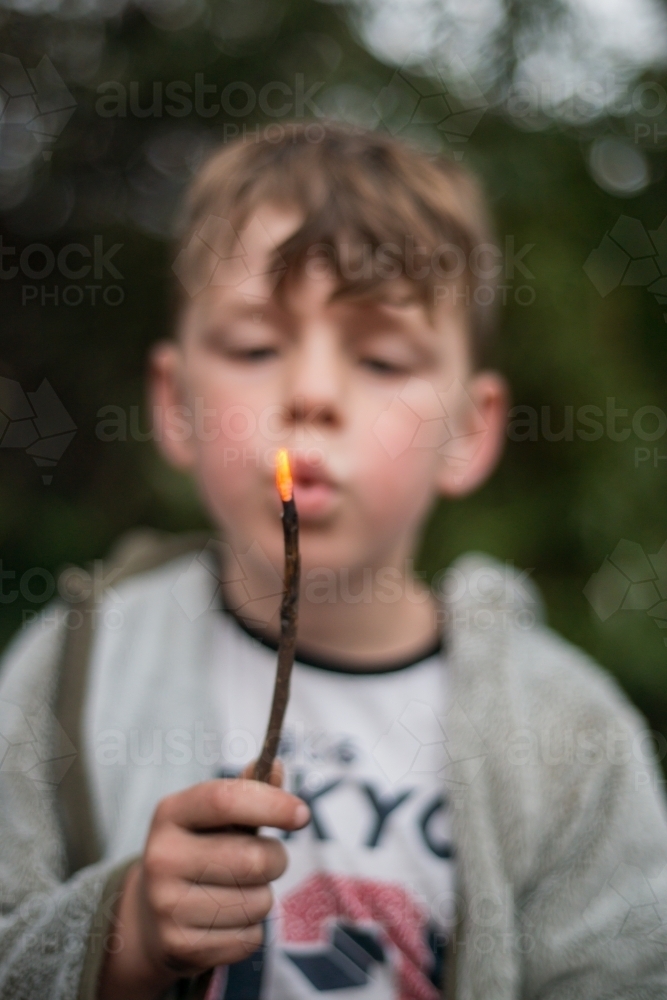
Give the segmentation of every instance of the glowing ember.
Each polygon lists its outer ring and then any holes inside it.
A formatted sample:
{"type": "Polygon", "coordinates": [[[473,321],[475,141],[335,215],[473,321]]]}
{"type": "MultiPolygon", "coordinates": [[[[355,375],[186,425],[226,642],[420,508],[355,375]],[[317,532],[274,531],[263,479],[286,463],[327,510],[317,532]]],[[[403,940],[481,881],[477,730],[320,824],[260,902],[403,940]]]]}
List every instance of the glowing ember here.
{"type": "Polygon", "coordinates": [[[288,453],[286,449],[279,449],[276,456],[276,485],[282,501],[286,502],[292,499],[293,493],[293,483],[290,469],[288,453]]]}

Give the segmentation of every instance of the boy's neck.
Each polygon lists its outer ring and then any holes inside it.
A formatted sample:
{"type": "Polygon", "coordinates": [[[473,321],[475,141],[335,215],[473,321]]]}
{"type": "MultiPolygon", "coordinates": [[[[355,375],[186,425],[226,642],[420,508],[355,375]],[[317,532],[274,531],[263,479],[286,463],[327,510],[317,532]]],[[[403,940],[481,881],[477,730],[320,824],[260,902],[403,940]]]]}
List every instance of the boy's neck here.
{"type": "MultiPolygon", "coordinates": [[[[386,664],[415,656],[435,642],[440,630],[436,601],[427,585],[411,572],[412,562],[406,559],[403,570],[397,566],[383,569],[386,576],[378,582],[378,575],[368,568],[357,573],[333,573],[309,579],[303,574],[299,608],[298,647],[303,653],[340,662],[382,669],[386,664]]],[[[261,572],[258,568],[255,580],[251,569],[244,581],[224,580],[222,586],[224,603],[242,619],[248,593],[268,593],[261,572]]],[[[279,615],[276,611],[270,620],[259,623],[266,638],[277,641],[279,635],[279,615]]]]}

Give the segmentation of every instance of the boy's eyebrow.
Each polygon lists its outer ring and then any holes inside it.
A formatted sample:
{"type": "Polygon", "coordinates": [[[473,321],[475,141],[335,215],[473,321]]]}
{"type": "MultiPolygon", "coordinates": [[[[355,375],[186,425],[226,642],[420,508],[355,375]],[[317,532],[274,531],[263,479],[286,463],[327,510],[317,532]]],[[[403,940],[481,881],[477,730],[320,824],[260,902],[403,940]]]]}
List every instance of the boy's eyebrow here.
{"type": "MultiPolygon", "coordinates": [[[[435,326],[416,289],[413,295],[411,286],[406,286],[399,299],[375,291],[337,296],[338,289],[334,288],[328,300],[328,305],[347,307],[339,321],[346,339],[358,340],[384,334],[406,337],[427,349],[432,347],[434,338],[442,332],[435,326]],[[415,310],[421,311],[420,320],[416,321],[415,310]]],[[[205,324],[211,328],[224,328],[229,321],[251,321],[255,323],[272,323],[279,327],[283,326],[290,313],[289,296],[283,296],[277,289],[262,302],[248,302],[245,298],[235,297],[226,304],[224,315],[216,308],[209,313],[205,324]]]]}
{"type": "Polygon", "coordinates": [[[431,318],[418,297],[400,302],[393,302],[380,299],[361,298],[356,304],[354,300],[348,300],[352,307],[358,305],[358,312],[362,313],[365,321],[364,328],[360,331],[362,335],[369,332],[368,327],[371,326],[373,333],[389,332],[394,333],[406,333],[427,339],[438,332],[431,318]],[[419,310],[420,314],[418,322],[414,310],[419,310]]]}
{"type": "Polygon", "coordinates": [[[229,319],[238,320],[250,319],[254,322],[259,322],[266,318],[267,312],[275,312],[276,303],[272,300],[274,296],[270,296],[267,300],[259,302],[248,302],[242,299],[234,300],[225,303],[223,315],[219,305],[214,305],[208,312],[206,319],[207,324],[211,326],[219,325],[223,327],[229,319]]]}
{"type": "Polygon", "coordinates": [[[367,344],[371,346],[375,343],[401,343],[412,349],[429,356],[435,353],[438,342],[438,331],[432,329],[412,327],[402,327],[391,329],[387,328],[352,330],[347,333],[347,338],[350,343],[355,343],[360,345],[367,344]]]}

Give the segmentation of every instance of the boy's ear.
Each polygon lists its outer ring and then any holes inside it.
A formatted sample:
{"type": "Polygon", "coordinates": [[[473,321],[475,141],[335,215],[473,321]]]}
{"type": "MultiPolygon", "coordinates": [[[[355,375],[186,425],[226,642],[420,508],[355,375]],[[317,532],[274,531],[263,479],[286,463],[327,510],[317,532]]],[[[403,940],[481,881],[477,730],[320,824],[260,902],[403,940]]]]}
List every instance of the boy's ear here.
{"type": "Polygon", "coordinates": [[[179,469],[186,470],[192,468],[195,458],[194,450],[192,446],[192,428],[186,404],[182,354],[179,346],[173,342],[163,341],[155,345],[150,353],[148,386],[155,437],[161,452],[170,463],[179,469]]]}
{"type": "Polygon", "coordinates": [[[459,380],[451,386],[447,394],[448,427],[451,436],[440,450],[441,461],[437,482],[440,493],[444,496],[453,498],[465,496],[481,485],[491,475],[502,453],[506,429],[509,393],[505,379],[499,373],[488,371],[473,375],[464,386],[459,380]]]}

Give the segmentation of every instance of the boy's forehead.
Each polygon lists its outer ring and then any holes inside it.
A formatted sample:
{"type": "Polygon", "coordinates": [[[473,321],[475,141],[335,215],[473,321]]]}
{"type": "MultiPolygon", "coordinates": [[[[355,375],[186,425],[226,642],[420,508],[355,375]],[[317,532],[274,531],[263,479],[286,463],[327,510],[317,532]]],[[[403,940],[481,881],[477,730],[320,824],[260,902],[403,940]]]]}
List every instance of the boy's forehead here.
{"type": "Polygon", "coordinates": [[[404,275],[383,281],[357,294],[345,290],[345,295],[337,296],[341,283],[328,261],[321,243],[309,248],[305,265],[294,273],[288,273],[288,265],[280,253],[281,246],[299,231],[305,220],[303,212],[294,205],[266,201],[259,204],[233,227],[227,226],[227,240],[219,242],[215,251],[215,224],[217,217],[209,216],[206,223],[206,245],[215,260],[201,261],[211,275],[206,287],[194,297],[192,313],[203,323],[235,319],[257,322],[266,321],[279,314],[306,314],[325,309],[352,320],[358,315],[366,320],[369,330],[378,328],[374,319],[392,329],[420,327],[423,332],[435,332],[449,325],[450,313],[460,312],[449,303],[435,303],[435,308],[429,309],[419,288],[404,275]]]}
{"type": "Polygon", "coordinates": [[[295,206],[281,205],[269,202],[262,202],[234,229],[236,244],[232,251],[233,255],[247,258],[250,270],[253,271],[252,262],[260,262],[267,259],[271,261],[279,252],[279,247],[297,231],[303,223],[305,214],[295,206]]]}

